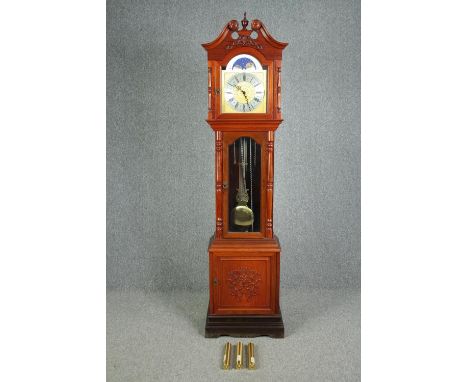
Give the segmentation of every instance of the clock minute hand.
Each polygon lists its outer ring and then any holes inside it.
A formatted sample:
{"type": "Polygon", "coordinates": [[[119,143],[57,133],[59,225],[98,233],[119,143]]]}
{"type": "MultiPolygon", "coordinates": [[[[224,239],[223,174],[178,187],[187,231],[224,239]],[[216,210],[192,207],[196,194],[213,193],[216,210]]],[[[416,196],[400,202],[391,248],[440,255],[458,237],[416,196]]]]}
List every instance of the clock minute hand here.
{"type": "Polygon", "coordinates": [[[234,85],[234,87],[238,90],[242,92],[245,98],[247,103],[249,103],[249,101],[247,97],[246,92],[238,85],[234,85]]]}
{"type": "Polygon", "coordinates": [[[246,93],[239,85],[235,85],[235,88],[243,93],[244,96],[248,104],[248,99],[246,95],[246,93]]]}

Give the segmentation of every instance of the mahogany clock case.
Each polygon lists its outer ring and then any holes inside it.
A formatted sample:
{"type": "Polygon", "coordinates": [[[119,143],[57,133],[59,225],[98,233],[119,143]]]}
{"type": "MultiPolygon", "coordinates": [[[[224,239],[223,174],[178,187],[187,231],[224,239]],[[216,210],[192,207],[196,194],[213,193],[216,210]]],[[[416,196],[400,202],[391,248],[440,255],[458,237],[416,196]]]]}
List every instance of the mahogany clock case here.
{"type": "Polygon", "coordinates": [[[260,20],[252,20],[250,30],[245,12],[240,24],[235,20],[230,20],[216,39],[203,45],[207,52],[208,64],[208,82],[207,86],[208,112],[207,121],[215,134],[215,173],[216,217],[215,232],[209,244],[209,302],[205,330],[205,337],[216,337],[221,335],[242,336],[252,336],[267,335],[278,338],[284,337],[284,329],[279,302],[280,288],[280,266],[281,250],[278,238],[273,233],[274,146],[274,132],[282,122],[281,97],[281,70],[282,50],[288,45],[274,39],[260,20]],[[239,73],[232,76],[224,75],[231,68],[239,73]],[[254,110],[258,105],[264,105],[261,113],[254,110]],[[262,78],[248,73],[266,73],[262,78]],[[229,102],[227,106],[223,104],[225,95],[229,102]]]}

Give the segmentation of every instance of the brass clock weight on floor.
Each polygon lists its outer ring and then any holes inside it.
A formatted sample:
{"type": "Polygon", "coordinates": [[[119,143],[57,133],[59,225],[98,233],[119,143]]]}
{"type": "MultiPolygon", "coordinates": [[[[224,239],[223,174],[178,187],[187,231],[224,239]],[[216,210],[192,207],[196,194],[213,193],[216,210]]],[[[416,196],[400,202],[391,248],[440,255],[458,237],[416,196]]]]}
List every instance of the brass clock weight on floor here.
{"type": "Polygon", "coordinates": [[[205,329],[205,337],[228,335],[239,337],[252,337],[266,335],[276,338],[284,338],[284,328],[279,301],[280,287],[280,243],[273,230],[274,146],[275,133],[282,121],[281,88],[282,53],[287,44],[274,39],[260,20],[247,21],[246,13],[240,23],[236,20],[229,21],[215,40],[202,45],[207,53],[208,63],[207,67],[208,81],[207,91],[208,105],[208,116],[206,120],[215,133],[215,232],[209,243],[209,276],[210,294],[205,329]]]}
{"type": "Polygon", "coordinates": [[[243,365],[243,346],[242,342],[239,341],[236,348],[236,369],[241,369],[243,365]]]}
{"type": "Polygon", "coordinates": [[[254,344],[250,342],[248,345],[248,369],[255,369],[256,365],[255,365],[254,346],[254,344]]]}
{"type": "MultiPolygon", "coordinates": [[[[244,349],[243,345],[241,341],[239,341],[236,347],[236,351],[235,355],[236,355],[234,363],[235,363],[235,369],[242,369],[244,365],[244,349]]],[[[256,368],[255,358],[254,351],[254,344],[250,342],[247,346],[247,353],[248,357],[247,360],[247,367],[250,371],[256,368]]],[[[227,342],[224,347],[223,360],[223,369],[227,370],[231,368],[231,343],[227,342]]]]}
{"type": "Polygon", "coordinates": [[[231,359],[230,354],[231,356],[231,345],[228,341],[225,346],[223,360],[223,368],[225,369],[229,369],[230,367],[231,359]]]}

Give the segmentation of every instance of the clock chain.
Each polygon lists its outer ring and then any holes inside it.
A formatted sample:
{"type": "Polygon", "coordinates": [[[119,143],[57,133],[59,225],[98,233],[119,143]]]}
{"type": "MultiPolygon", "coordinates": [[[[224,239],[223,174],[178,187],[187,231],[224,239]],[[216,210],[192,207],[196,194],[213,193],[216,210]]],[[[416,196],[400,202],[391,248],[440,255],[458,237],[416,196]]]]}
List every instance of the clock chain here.
{"type": "MultiPolygon", "coordinates": [[[[250,154],[249,160],[250,178],[250,198],[251,210],[254,211],[253,208],[253,188],[252,169],[252,140],[253,139],[249,138],[250,154]]],[[[252,233],[254,229],[253,226],[253,220],[252,222],[252,233]]]]}
{"type": "Polygon", "coordinates": [[[253,207],[252,195],[253,182],[252,159],[252,147],[251,149],[252,142],[250,137],[249,140],[249,147],[245,136],[238,139],[239,143],[238,164],[238,173],[239,177],[238,186],[238,191],[236,197],[237,206],[233,210],[234,221],[236,225],[245,226],[244,231],[248,232],[253,229],[254,214],[253,213],[252,208],[249,208],[249,192],[250,194],[250,207],[253,207]],[[246,172],[250,177],[250,189],[247,189],[247,185],[246,172]]]}
{"type": "Polygon", "coordinates": [[[242,172],[243,156],[243,152],[242,139],[239,139],[239,162],[240,176],[242,176],[242,172]]]}
{"type": "Polygon", "coordinates": [[[234,146],[233,155],[234,153],[233,157],[234,161],[234,166],[236,163],[236,141],[234,141],[234,146]]]}
{"type": "Polygon", "coordinates": [[[247,152],[247,145],[246,140],[247,139],[243,138],[243,167],[242,165],[243,171],[243,176],[244,186],[246,190],[246,182],[245,184],[246,176],[246,167],[247,163],[246,163],[248,158],[247,157],[248,153],[247,152]]]}
{"type": "Polygon", "coordinates": [[[255,142],[254,144],[254,167],[256,167],[256,146],[257,146],[255,142]]]}

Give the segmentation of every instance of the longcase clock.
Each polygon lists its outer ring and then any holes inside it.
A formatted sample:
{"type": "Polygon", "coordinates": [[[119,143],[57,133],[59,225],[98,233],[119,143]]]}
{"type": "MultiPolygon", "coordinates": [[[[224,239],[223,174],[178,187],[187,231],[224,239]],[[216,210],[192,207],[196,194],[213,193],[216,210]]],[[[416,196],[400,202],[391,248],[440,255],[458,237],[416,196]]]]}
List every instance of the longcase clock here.
{"type": "Polygon", "coordinates": [[[245,13],[240,28],[237,20],[231,20],[215,40],[202,45],[208,54],[208,123],[215,132],[215,163],[216,229],[208,247],[210,296],[205,329],[205,337],[216,337],[221,335],[242,336],[268,335],[272,337],[284,338],[284,327],[279,303],[280,281],[280,243],[273,230],[274,133],[282,121],[281,108],[281,69],[282,51],[288,45],[273,39],[260,20],[253,20],[249,29],[245,13]]]}

